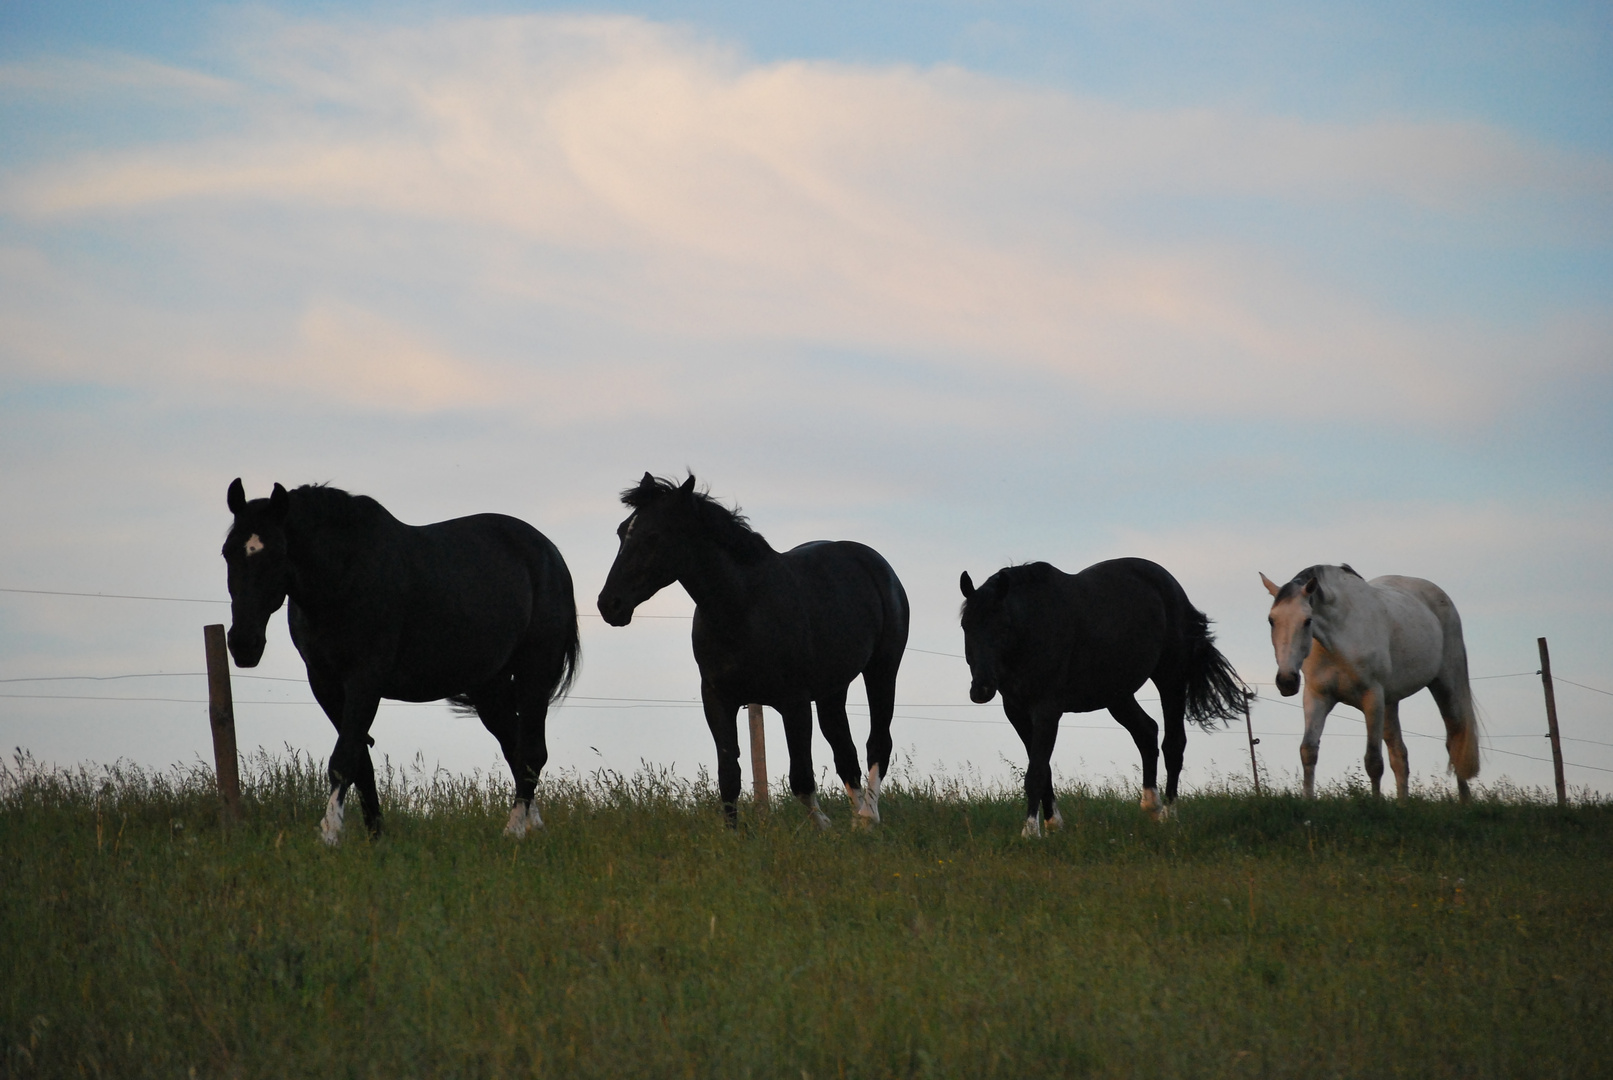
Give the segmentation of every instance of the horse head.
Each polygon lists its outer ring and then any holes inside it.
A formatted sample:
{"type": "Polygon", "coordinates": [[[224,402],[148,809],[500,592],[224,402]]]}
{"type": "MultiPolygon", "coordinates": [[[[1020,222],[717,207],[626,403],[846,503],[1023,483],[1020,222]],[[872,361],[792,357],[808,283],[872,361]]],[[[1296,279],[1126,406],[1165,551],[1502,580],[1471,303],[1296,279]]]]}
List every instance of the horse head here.
{"type": "Polygon", "coordinates": [[[1299,691],[1301,669],[1312,648],[1313,638],[1313,611],[1323,598],[1316,567],[1311,567],[1280,587],[1261,572],[1260,577],[1267,590],[1274,599],[1268,617],[1277,666],[1276,686],[1284,697],[1292,696],[1299,691]]]}
{"type": "Polygon", "coordinates": [[[239,477],[228,487],[227,504],[235,518],[223,547],[232,609],[232,624],[227,636],[228,649],[239,668],[256,667],[265,649],[267,619],[285,603],[290,578],[285,528],[290,499],[286,490],[276,482],[270,497],[247,501],[239,477]]]}
{"type": "Polygon", "coordinates": [[[681,485],[658,479],[646,472],[639,484],[623,492],[620,500],[634,511],[618,526],[619,549],[597,602],[600,614],[610,626],[627,626],[637,606],[679,578],[685,566],[685,541],[696,521],[695,477],[691,474],[681,485]]]}
{"type": "Polygon", "coordinates": [[[970,699],[978,705],[991,701],[1000,688],[1003,658],[1011,651],[1013,639],[1013,629],[1005,599],[995,576],[977,590],[966,570],[960,577],[960,589],[965,599],[960,613],[965,642],[965,657],[971,672],[970,699]]]}

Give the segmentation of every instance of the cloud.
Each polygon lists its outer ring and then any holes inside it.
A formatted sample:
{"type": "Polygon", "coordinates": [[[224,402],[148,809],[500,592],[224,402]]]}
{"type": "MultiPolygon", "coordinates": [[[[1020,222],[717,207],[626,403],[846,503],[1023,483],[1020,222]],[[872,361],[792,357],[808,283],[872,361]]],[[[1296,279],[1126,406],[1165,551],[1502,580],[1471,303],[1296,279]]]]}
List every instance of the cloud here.
{"type": "MultiPolygon", "coordinates": [[[[246,120],[242,134],[106,152],[20,171],[4,185],[3,205],[32,223],[289,211],[299,221],[334,213],[403,236],[450,227],[484,270],[473,286],[689,342],[804,344],[891,352],[978,371],[1000,366],[1053,374],[1123,406],[1256,412],[1274,387],[1297,399],[1331,394],[1342,371],[1367,394],[1375,414],[1400,420],[1483,416],[1511,400],[1527,353],[1533,376],[1583,368],[1585,355],[1605,355],[1613,330],[1604,312],[1546,311],[1498,322],[1487,313],[1406,314],[1341,285],[1321,252],[1204,226],[1247,205],[1332,220],[1342,230],[1376,216],[1417,227],[1604,237],[1613,207],[1613,161],[1541,146],[1481,124],[1395,121],[1349,126],[1211,110],[1147,111],[955,70],[797,62],[759,64],[691,35],[631,18],[534,17],[455,20],[412,29],[263,21],[238,59],[246,120]],[[1175,234],[1154,224],[1188,202],[1213,206],[1175,234]]],[[[487,401],[490,370],[472,379],[465,361],[400,343],[410,373],[373,399],[405,408],[487,401]]],[[[285,372],[376,389],[377,362],[320,297],[306,300],[298,329],[319,359],[285,372]]],[[[108,61],[103,85],[137,71],[152,80],[169,68],[108,61]]],[[[47,65],[7,69],[44,87],[47,65]]],[[[216,94],[223,84],[197,75],[196,95],[216,94]]]]}

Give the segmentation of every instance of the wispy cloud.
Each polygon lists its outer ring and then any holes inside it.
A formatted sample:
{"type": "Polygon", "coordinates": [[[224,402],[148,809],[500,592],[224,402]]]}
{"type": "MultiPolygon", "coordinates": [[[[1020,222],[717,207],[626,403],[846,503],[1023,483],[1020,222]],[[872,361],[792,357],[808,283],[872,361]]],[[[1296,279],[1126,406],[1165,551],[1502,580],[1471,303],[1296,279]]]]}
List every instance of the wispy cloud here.
{"type": "MultiPolygon", "coordinates": [[[[38,224],[130,216],[341,212],[393,232],[453,227],[484,268],[476,287],[590,313],[683,341],[805,343],[886,350],[976,369],[1001,365],[1056,374],[1121,405],[1254,412],[1277,388],[1292,401],[1327,393],[1344,371],[1380,415],[1410,419],[1485,415],[1515,394],[1527,352],[1531,375],[1578,369],[1613,343],[1606,313],[1555,310],[1498,323],[1480,311],[1410,316],[1340,287],[1321,253],[1271,240],[1256,243],[1204,225],[1225,212],[1374,216],[1435,228],[1447,218],[1478,234],[1532,228],[1553,236],[1604,237],[1613,218],[1613,163],[1472,123],[1403,122],[1345,126],[1210,110],[1154,112],[1017,85],[957,70],[793,62],[763,65],[664,26],[623,18],[469,19],[404,30],[282,22],[262,26],[240,62],[245,128],[238,136],[159,144],[23,169],[4,184],[4,206],[38,224]],[[1177,236],[1150,221],[1198,205],[1177,236]]],[[[486,400],[467,364],[396,342],[413,373],[375,399],[409,409],[486,400]]],[[[326,381],[373,382],[373,352],[340,335],[312,297],[294,315],[326,381]]],[[[186,73],[121,59],[104,65],[101,86],[140,76],[184,89],[186,73]]],[[[293,359],[260,370],[301,380],[310,370],[293,359]]],[[[226,84],[198,74],[191,90],[206,97],[226,84]]],[[[46,87],[47,65],[17,71],[46,87]]],[[[63,73],[62,86],[95,82],[63,73]]]]}

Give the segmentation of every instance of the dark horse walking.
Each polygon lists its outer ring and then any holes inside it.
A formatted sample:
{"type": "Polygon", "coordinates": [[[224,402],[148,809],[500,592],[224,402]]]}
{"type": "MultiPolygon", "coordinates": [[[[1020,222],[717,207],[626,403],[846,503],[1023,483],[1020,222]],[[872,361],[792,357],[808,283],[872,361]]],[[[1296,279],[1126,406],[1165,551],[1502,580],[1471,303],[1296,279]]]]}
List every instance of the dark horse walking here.
{"type": "Polygon", "coordinates": [[[1052,791],[1050,761],[1062,713],[1106,709],[1131,735],[1142,757],[1143,809],[1159,820],[1175,797],[1186,739],[1184,717],[1206,728],[1242,714],[1252,694],[1213,644],[1206,616],[1193,607],[1180,585],[1163,567],[1144,559],[1126,558],[1099,563],[1071,576],[1044,562],[1005,567],[976,590],[967,572],[962,573],[964,647],[972,678],[970,699],[983,705],[1001,690],[1004,710],[1028,750],[1026,836],[1041,835],[1041,820],[1051,829],[1063,824],[1052,791]],[[1150,679],[1159,692],[1165,725],[1166,795],[1162,804],[1157,794],[1158,726],[1135,701],[1135,692],[1150,679]]]}
{"type": "Polygon", "coordinates": [[[740,778],[736,712],[749,702],[771,705],[782,714],[789,751],[791,791],[804,802],[821,828],[830,823],[817,804],[811,756],[812,703],[816,701],[819,723],[860,824],[878,823],[879,787],[888,769],[896,678],[908,635],[909,604],[898,577],[876,551],[851,541],[815,541],[779,554],[735,512],[695,489],[692,474],[682,485],[647,474],[621,498],[634,511],[619,527],[620,548],[597,603],[602,617],[613,626],[627,626],[637,605],[678,580],[696,603],[692,636],[706,718],[717,747],[719,790],[728,821],[734,823],[740,778]],[[845,709],[848,686],[861,673],[871,713],[866,789],[863,784],[845,709]]]}
{"type": "Polygon", "coordinates": [[[374,499],[319,485],[287,491],[277,483],[270,498],[248,501],[237,478],[226,495],[234,521],[223,548],[233,609],[228,645],[238,667],[253,668],[263,655],[267,620],[287,599],[290,636],[305,662],[312,692],[339,733],[329,764],[331,793],[321,833],[330,845],[339,841],[346,791],[356,784],[369,831],[378,834],[382,820],[367,736],[382,697],[417,702],[445,699],[474,708],[499,743],[516,781],[516,798],[506,831],[518,837],[542,823],[532,803],[538,776],[546,761],[545,722],[549,704],[564,694],[577,670],[579,643],[571,577],[556,547],[532,526],[508,516],[484,514],[422,526],[401,524],[374,499]]]}

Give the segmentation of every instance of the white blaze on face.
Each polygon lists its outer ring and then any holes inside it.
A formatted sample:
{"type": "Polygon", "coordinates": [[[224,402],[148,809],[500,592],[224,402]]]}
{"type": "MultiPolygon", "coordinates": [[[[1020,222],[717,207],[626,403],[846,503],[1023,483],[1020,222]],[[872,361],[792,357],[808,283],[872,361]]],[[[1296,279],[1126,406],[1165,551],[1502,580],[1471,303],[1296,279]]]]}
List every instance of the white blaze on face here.
{"type": "Polygon", "coordinates": [[[264,550],[265,545],[257,534],[252,534],[247,540],[244,546],[245,555],[249,557],[257,554],[264,550]]]}
{"type": "Polygon", "coordinates": [[[625,525],[622,535],[623,542],[630,537],[636,525],[637,512],[630,516],[625,525]]]}

